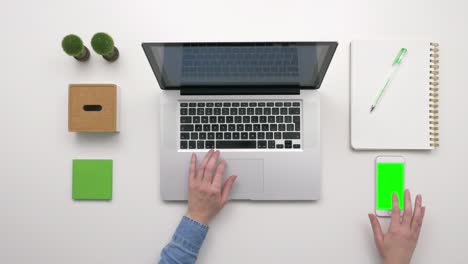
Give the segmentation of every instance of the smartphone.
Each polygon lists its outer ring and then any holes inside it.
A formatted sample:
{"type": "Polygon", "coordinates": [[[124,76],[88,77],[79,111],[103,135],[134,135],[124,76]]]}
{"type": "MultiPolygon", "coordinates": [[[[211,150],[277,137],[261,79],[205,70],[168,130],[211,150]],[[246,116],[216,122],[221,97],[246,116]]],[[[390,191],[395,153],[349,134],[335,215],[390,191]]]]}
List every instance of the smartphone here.
{"type": "Polygon", "coordinates": [[[375,207],[376,215],[379,216],[386,217],[391,216],[392,206],[392,193],[397,193],[400,211],[401,214],[403,212],[404,198],[404,183],[405,165],[404,158],[400,156],[378,156],[375,160],[375,174],[376,178],[375,183],[376,183],[375,196],[375,207]]]}

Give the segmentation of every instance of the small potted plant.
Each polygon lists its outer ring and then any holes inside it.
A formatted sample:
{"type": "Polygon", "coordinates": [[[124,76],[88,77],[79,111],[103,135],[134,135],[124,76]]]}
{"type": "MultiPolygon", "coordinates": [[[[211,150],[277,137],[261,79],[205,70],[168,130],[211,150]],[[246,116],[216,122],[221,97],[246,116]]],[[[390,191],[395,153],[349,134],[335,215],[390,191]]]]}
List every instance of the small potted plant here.
{"type": "Polygon", "coordinates": [[[113,62],[117,60],[119,56],[119,52],[117,48],[114,46],[114,42],[111,36],[106,33],[100,32],[94,35],[91,41],[91,45],[96,53],[97,53],[103,56],[103,58],[110,62],[113,62]]]}
{"type": "Polygon", "coordinates": [[[81,39],[81,38],[76,35],[72,34],[65,36],[62,41],[62,47],[65,53],[69,55],[69,56],[73,56],[76,60],[81,61],[87,61],[90,57],[90,53],[89,49],[85,46],[84,45],[81,39]]]}

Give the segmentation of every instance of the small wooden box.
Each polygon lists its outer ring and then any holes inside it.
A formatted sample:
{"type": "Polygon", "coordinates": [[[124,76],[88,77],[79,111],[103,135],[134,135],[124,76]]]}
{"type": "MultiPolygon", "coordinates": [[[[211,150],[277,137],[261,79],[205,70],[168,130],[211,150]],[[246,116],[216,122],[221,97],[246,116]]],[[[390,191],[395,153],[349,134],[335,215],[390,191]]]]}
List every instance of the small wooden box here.
{"type": "Polygon", "coordinates": [[[68,125],[70,132],[119,132],[118,111],[118,87],[114,84],[69,84],[69,102],[68,125]]]}

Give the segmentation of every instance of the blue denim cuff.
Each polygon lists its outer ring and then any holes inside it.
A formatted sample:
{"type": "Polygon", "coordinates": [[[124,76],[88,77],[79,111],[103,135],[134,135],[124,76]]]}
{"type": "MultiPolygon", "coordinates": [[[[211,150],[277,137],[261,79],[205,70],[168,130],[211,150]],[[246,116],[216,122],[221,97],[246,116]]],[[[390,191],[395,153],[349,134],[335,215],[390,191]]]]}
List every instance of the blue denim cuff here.
{"type": "Polygon", "coordinates": [[[189,217],[184,216],[179,224],[173,237],[173,241],[176,243],[181,244],[182,247],[187,249],[197,254],[198,253],[207,234],[208,230],[208,226],[197,222],[189,217]]]}

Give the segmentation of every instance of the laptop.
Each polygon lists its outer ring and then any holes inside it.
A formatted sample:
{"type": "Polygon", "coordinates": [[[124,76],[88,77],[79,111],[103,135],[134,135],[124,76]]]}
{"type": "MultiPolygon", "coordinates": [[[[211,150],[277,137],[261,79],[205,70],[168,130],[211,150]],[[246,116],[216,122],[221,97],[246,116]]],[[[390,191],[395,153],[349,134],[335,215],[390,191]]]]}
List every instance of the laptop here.
{"type": "Polygon", "coordinates": [[[197,43],[143,43],[142,46],[162,91],[160,98],[160,191],[162,200],[187,200],[189,163],[192,152],[201,160],[209,149],[220,149],[222,158],[228,162],[224,178],[233,175],[238,176],[231,193],[231,199],[252,200],[319,200],[321,191],[320,97],[318,91],[337,47],[337,42],[260,42],[238,43],[227,42],[197,43]]]}

